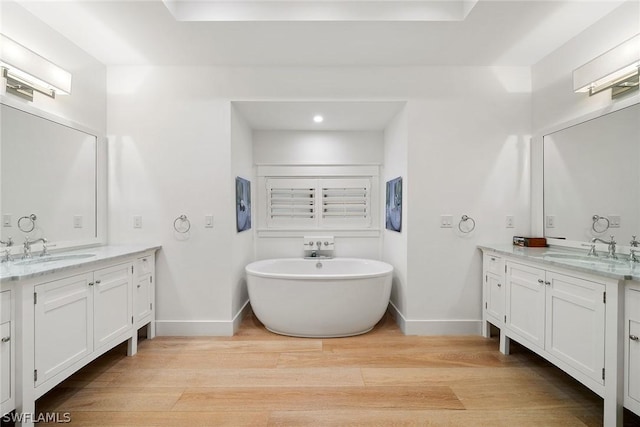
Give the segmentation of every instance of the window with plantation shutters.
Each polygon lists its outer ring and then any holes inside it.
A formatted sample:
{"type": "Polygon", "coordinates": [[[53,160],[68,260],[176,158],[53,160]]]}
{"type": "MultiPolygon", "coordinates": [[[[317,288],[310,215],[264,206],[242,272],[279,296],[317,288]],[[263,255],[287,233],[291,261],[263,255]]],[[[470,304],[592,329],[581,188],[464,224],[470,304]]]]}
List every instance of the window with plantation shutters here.
{"type": "Polygon", "coordinates": [[[324,226],[343,227],[368,227],[371,223],[370,196],[370,180],[366,179],[348,178],[350,179],[323,179],[319,180],[321,196],[321,224],[324,226]]]}
{"type": "Polygon", "coordinates": [[[279,227],[296,226],[312,226],[316,224],[317,209],[316,206],[316,190],[317,180],[313,179],[282,179],[274,178],[267,181],[267,222],[269,226],[279,227]]]}
{"type": "Polygon", "coordinates": [[[371,183],[369,178],[269,178],[266,182],[267,216],[267,226],[271,228],[293,229],[303,227],[320,229],[325,228],[365,228],[370,227],[372,222],[371,207],[371,183]]]}
{"type": "Polygon", "coordinates": [[[317,231],[322,235],[366,237],[380,236],[380,216],[382,209],[380,205],[379,165],[258,165],[256,169],[257,183],[256,187],[257,235],[261,237],[299,237],[317,231]]]}

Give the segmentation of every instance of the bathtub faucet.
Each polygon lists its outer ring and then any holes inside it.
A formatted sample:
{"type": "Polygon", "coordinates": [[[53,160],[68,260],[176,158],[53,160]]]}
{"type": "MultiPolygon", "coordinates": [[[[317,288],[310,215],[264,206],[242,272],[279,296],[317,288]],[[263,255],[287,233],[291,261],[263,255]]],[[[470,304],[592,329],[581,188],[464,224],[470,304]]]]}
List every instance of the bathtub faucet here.
{"type": "Polygon", "coordinates": [[[305,256],[304,259],[332,259],[332,256],[330,255],[323,255],[319,254],[319,252],[314,250],[308,255],[310,256],[305,256]]]}

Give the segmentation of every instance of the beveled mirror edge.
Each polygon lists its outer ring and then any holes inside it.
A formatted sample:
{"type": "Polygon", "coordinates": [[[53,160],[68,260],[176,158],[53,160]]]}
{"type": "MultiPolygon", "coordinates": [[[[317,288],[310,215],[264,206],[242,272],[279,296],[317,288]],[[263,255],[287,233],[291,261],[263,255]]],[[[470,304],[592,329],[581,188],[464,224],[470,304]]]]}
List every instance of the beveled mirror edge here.
{"type": "MultiPolygon", "coordinates": [[[[49,244],[50,252],[104,245],[107,243],[107,137],[97,130],[79,123],[32,106],[23,102],[4,95],[0,93],[0,104],[13,108],[38,117],[96,136],[96,235],[94,238],[79,240],[57,241],[51,241],[49,244]]],[[[21,242],[15,242],[11,252],[15,254],[19,253],[21,249],[21,242]]],[[[41,245],[33,245],[33,250],[37,251],[41,250],[41,245]]]]}
{"type": "MultiPolygon", "coordinates": [[[[632,106],[640,103],[640,94],[635,94],[627,98],[619,99],[603,107],[562,122],[546,127],[539,131],[534,132],[530,145],[531,173],[531,236],[544,236],[544,191],[543,170],[544,166],[543,159],[543,144],[544,136],[603,116],[632,106]]],[[[550,245],[577,248],[581,248],[582,241],[569,240],[553,238],[548,238],[546,242],[550,245]]]]}

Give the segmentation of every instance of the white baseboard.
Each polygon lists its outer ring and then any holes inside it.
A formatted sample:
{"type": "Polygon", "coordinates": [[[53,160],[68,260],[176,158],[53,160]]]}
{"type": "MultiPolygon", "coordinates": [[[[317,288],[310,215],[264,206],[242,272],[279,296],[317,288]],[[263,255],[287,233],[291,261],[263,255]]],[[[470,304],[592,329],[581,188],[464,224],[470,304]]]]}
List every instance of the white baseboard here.
{"type": "Polygon", "coordinates": [[[233,321],[199,320],[156,320],[156,336],[232,336],[234,332],[233,321]]]}
{"type": "Polygon", "coordinates": [[[389,303],[389,311],[396,321],[401,331],[406,335],[422,335],[426,336],[433,335],[481,335],[482,329],[482,320],[459,320],[429,319],[421,320],[407,319],[397,308],[393,303],[389,303]]]}
{"type": "Polygon", "coordinates": [[[223,320],[156,320],[156,336],[233,336],[238,329],[243,319],[251,309],[248,299],[232,320],[227,321],[223,320]]]}
{"type": "Polygon", "coordinates": [[[236,314],[233,319],[233,333],[235,334],[238,330],[241,324],[243,319],[250,313],[251,309],[250,303],[248,299],[247,300],[236,314]]]}

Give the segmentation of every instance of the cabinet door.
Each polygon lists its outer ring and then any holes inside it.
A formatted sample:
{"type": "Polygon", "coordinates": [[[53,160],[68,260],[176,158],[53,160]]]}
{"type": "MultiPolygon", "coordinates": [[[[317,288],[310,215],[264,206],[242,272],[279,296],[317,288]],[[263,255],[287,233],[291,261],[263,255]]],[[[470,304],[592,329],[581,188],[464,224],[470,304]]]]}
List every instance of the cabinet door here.
{"type": "Polygon", "coordinates": [[[152,314],[152,306],[154,298],[153,280],[154,262],[153,257],[144,257],[138,259],[136,268],[137,278],[135,293],[135,314],[134,312],[136,322],[152,314]]]}
{"type": "Polygon", "coordinates": [[[546,316],[545,349],[552,354],[602,384],[602,370],[604,366],[605,318],[604,285],[602,284],[547,271],[546,281],[548,284],[546,292],[546,316]]]}
{"type": "Polygon", "coordinates": [[[38,386],[84,357],[93,351],[93,295],[90,284],[93,278],[92,273],[87,273],[36,286],[35,290],[34,323],[34,360],[37,373],[35,385],[38,386]]]}
{"type": "Polygon", "coordinates": [[[135,291],[136,301],[135,319],[137,321],[146,317],[151,314],[152,282],[152,276],[150,274],[138,277],[135,291]]]}
{"type": "MultiPolygon", "coordinates": [[[[11,338],[11,322],[7,322],[0,325],[0,335],[1,339],[0,344],[0,403],[4,404],[6,402],[12,397],[11,388],[13,377],[11,354],[11,349],[12,345],[11,338]]],[[[6,412],[3,406],[2,415],[6,412]]]]}
{"type": "Polygon", "coordinates": [[[486,306],[487,314],[495,318],[499,323],[503,323],[505,299],[505,293],[502,279],[491,274],[487,274],[485,277],[487,282],[486,306]]]}
{"type": "Polygon", "coordinates": [[[115,338],[131,329],[133,312],[132,301],[132,264],[124,264],[94,271],[94,314],[95,330],[94,341],[96,350],[115,338]]]}
{"type": "Polygon", "coordinates": [[[532,343],[542,348],[544,344],[544,324],[545,320],[544,313],[545,271],[535,268],[515,263],[507,263],[506,318],[506,326],[532,343]]]}
{"type": "Polygon", "coordinates": [[[635,409],[636,413],[640,407],[640,291],[629,289],[626,294],[627,298],[626,315],[629,332],[627,352],[627,357],[628,363],[626,376],[627,386],[627,397],[633,401],[633,405],[629,405],[630,409],[635,409]]]}

